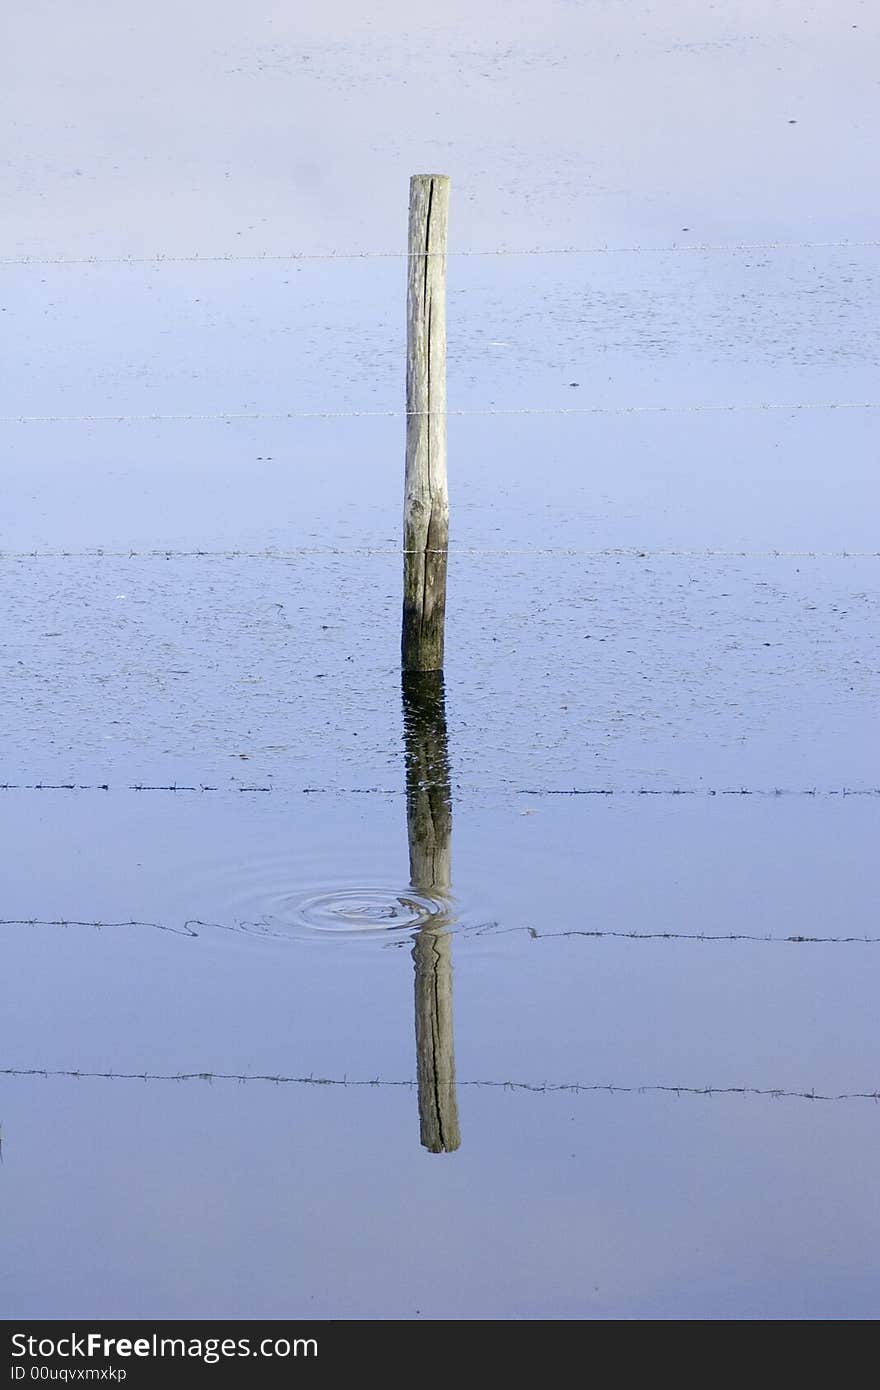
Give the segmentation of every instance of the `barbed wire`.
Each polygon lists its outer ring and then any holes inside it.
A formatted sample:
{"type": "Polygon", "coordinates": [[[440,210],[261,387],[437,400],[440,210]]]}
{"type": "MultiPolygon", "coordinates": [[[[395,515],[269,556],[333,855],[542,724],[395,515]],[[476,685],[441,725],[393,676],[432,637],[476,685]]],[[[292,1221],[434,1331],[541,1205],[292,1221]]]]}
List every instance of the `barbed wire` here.
{"type": "Polygon", "coordinates": [[[404,409],[329,411],[315,411],[172,413],[17,415],[0,417],[0,425],[167,423],[276,422],[306,419],[410,418],[419,416],[472,417],[620,416],[646,414],[677,414],[789,412],[880,409],[880,401],[828,401],[814,402],[714,403],[604,406],[560,407],[463,408],[440,411],[408,411],[404,409]]]}
{"type": "MultiPolygon", "coordinates": [[[[195,785],[171,783],[167,784],[146,784],[140,783],[126,784],[115,787],[108,783],[45,783],[21,784],[6,782],[0,784],[0,792],[14,791],[100,791],[169,792],[173,793],[194,792],[205,793],[227,791],[247,793],[269,793],[277,790],[272,785],[254,786],[236,785],[224,788],[203,784],[195,785]]],[[[302,793],[320,789],[302,788],[296,789],[290,788],[291,792],[302,793]]]]}
{"type": "MultiPolygon", "coordinates": [[[[741,942],[760,944],[880,944],[880,936],[843,936],[794,934],[775,936],[771,934],[658,931],[647,932],[635,931],[575,929],[557,932],[540,932],[532,926],[502,927],[496,922],[465,928],[467,936],[500,935],[525,933],[533,940],[568,938],[598,939],[613,938],[630,941],[679,941],[712,943],[741,942]]],[[[127,928],[156,930],[198,940],[202,931],[242,932],[249,934],[267,932],[267,922],[242,920],[234,923],[218,923],[190,917],[178,924],[131,918],[116,920],[88,919],[60,917],[49,919],[23,917],[0,919],[0,927],[9,927],[112,930],[127,928]]],[[[394,934],[410,938],[413,934],[413,927],[405,927],[394,934]]],[[[279,932],[270,933],[277,938],[279,932]]]]}
{"type": "MultiPolygon", "coordinates": [[[[800,1099],[810,1101],[833,1102],[860,1100],[880,1101],[880,1091],[858,1091],[826,1092],[746,1085],[704,1086],[651,1083],[636,1085],[594,1082],[535,1082],[503,1080],[459,1079],[454,1084],[460,1088],[488,1088],[539,1094],[563,1093],[572,1094],[600,1093],[638,1095],[659,1094],[679,1096],[732,1096],[800,1099]]],[[[359,1078],[273,1073],[244,1073],[213,1071],[190,1071],[166,1072],[29,1068],[0,1067],[0,1076],[22,1078],[141,1081],[145,1082],[232,1081],[242,1083],[257,1082],[306,1087],[373,1088],[417,1089],[419,1083],[414,1079],[359,1078]]]]}
{"type": "Polygon", "coordinates": [[[164,559],[285,560],[306,556],[404,556],[410,554],[446,554],[452,558],[486,556],[506,557],[559,556],[634,559],[667,558],[708,559],[879,559],[880,551],[847,549],[833,550],[757,549],[701,549],[630,547],[479,547],[455,545],[444,548],[413,549],[386,544],[372,546],[302,546],[255,549],[176,549],[167,547],[115,549],[107,546],[96,546],[80,550],[57,548],[0,551],[0,560],[87,559],[164,559]]]}
{"type": "Polygon", "coordinates": [[[495,922],[473,929],[472,936],[525,933],[533,940],[545,940],[567,938],[581,938],[595,940],[608,938],[632,941],[666,941],[670,940],[696,942],[744,942],[764,944],[880,944],[880,937],[862,936],[829,936],[797,934],[782,936],[736,932],[722,933],[663,931],[631,931],[607,929],[574,929],[555,932],[542,932],[532,926],[512,927],[501,927],[495,922]]]}
{"type": "MultiPolygon", "coordinates": [[[[195,928],[199,927],[205,929],[212,927],[222,930],[221,924],[204,922],[197,919],[188,919],[180,925],[136,919],[128,919],[115,921],[107,920],[67,918],[42,919],[37,918],[9,918],[0,920],[0,927],[15,927],[88,928],[106,930],[124,928],[152,929],[198,939],[199,933],[195,928]]],[[[242,930],[249,924],[239,924],[242,930]]],[[[224,928],[232,931],[238,928],[224,928]]]]}
{"type": "Polygon", "coordinates": [[[859,250],[880,248],[880,239],[858,240],[800,241],[796,240],[728,243],[672,243],[656,246],[612,246],[601,244],[583,247],[531,248],[494,248],[412,253],[406,250],[380,250],[268,253],[164,254],[117,256],[0,256],[0,266],[65,266],[140,265],[293,263],[303,261],[338,261],[343,260],[508,257],[538,257],[607,255],[730,254],[803,250],[859,250]]]}
{"type": "MultiPolygon", "coordinates": [[[[455,783],[451,789],[457,794],[510,795],[530,797],[693,797],[751,797],[780,799],[798,797],[821,798],[880,797],[880,787],[840,788],[731,787],[711,788],[698,787],[634,788],[593,787],[554,788],[486,787],[455,783]]],[[[269,784],[220,786],[209,784],[166,783],[162,784],[133,783],[114,785],[108,783],[56,782],[16,783],[7,781],[0,784],[0,792],[33,791],[91,792],[216,793],[251,793],[289,795],[359,795],[406,796],[406,789],[375,786],[354,787],[313,786],[286,787],[269,784]]],[[[435,784],[426,781],[419,784],[422,790],[435,784]]]]}
{"type": "Polygon", "coordinates": [[[562,796],[618,796],[623,795],[646,796],[704,796],[708,797],[749,796],[776,798],[793,797],[827,797],[880,796],[880,788],[850,788],[846,787],[825,789],[811,788],[798,788],[792,789],[779,787],[763,788],[642,788],[633,789],[605,788],[569,788],[517,789],[517,795],[562,796]]]}

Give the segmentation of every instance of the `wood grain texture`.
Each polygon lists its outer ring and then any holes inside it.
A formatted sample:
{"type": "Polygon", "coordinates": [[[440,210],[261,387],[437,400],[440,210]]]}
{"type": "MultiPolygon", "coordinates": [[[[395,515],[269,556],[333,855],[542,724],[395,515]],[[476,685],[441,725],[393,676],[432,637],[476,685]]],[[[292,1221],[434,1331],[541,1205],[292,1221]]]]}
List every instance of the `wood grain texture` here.
{"type": "Polygon", "coordinates": [[[404,520],[404,590],[402,640],[402,669],[420,672],[443,669],[449,508],[448,501],[446,451],[446,259],[450,179],[441,175],[414,175],[410,185],[407,306],[407,415],[404,520]]]}
{"type": "MultiPolygon", "coordinates": [[[[447,897],[450,888],[452,811],[444,689],[442,672],[403,674],[403,699],[406,763],[407,821],[411,885],[416,892],[441,899],[447,897]]],[[[440,912],[417,933],[412,954],[415,968],[415,1023],[421,1144],[432,1153],[451,1152],[460,1146],[454,1055],[451,940],[448,913],[440,912]]]]}

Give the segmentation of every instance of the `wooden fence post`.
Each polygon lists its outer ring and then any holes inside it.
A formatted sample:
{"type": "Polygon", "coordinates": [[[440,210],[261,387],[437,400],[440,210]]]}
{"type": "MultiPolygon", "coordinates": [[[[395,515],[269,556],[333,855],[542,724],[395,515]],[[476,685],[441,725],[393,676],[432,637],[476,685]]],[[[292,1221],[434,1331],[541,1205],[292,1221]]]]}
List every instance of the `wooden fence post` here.
{"type": "Polygon", "coordinates": [[[448,535],[448,503],[446,459],[446,258],[450,178],[442,175],[414,175],[410,184],[408,252],[406,393],[407,397],[406,461],[404,516],[404,589],[402,639],[402,666],[404,671],[440,671],[443,667],[448,535]]]}
{"type": "MultiPolygon", "coordinates": [[[[450,887],[452,811],[443,679],[442,672],[403,673],[403,699],[406,760],[407,822],[411,885],[416,892],[444,897],[450,887]]],[[[415,1027],[421,1144],[431,1152],[452,1152],[460,1146],[454,1059],[451,940],[448,915],[440,912],[416,933],[412,954],[415,968],[415,1027]]]]}

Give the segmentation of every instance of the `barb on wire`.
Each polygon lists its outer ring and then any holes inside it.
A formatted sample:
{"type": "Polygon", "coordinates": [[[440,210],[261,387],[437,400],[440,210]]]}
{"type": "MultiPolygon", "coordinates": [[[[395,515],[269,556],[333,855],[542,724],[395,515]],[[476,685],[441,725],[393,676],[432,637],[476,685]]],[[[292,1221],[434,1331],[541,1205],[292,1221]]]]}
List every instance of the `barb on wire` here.
{"type": "Polygon", "coordinates": [[[635,404],[616,406],[478,408],[440,411],[408,411],[399,409],[331,411],[250,411],[191,413],[171,413],[16,415],[0,417],[0,425],[256,422],[277,422],[306,419],[406,418],[410,416],[442,415],[446,417],[619,416],[646,414],[700,414],[749,412],[790,412],[880,409],[880,401],[821,401],[817,402],[704,403],[674,405],[635,404]]]}
{"type": "Polygon", "coordinates": [[[830,240],[822,241],[788,240],[727,243],[671,243],[656,246],[599,244],[582,247],[492,248],[413,253],[405,250],[379,250],[329,251],[325,252],[169,254],[106,256],[45,256],[15,255],[0,257],[0,266],[57,266],[148,265],[155,266],[185,264],[280,264],[304,261],[334,261],[380,259],[423,259],[431,257],[465,258],[482,257],[546,257],[693,254],[729,254],[811,250],[852,250],[880,248],[880,240],[830,240]]]}
{"type": "MultiPolygon", "coordinates": [[[[862,1100],[880,1101],[880,1090],[822,1092],[812,1088],[803,1090],[745,1085],[704,1086],[651,1083],[635,1085],[595,1082],[533,1082],[509,1080],[458,1079],[457,1086],[539,1094],[565,1093],[570,1094],[598,1093],[639,1095],[767,1097],[773,1099],[789,1098],[810,1101],[835,1102],[862,1100]]],[[[145,1082],[232,1081],[241,1083],[258,1082],[301,1087],[386,1088],[414,1089],[419,1085],[416,1079],[359,1078],[275,1073],[243,1073],[202,1070],[169,1072],[28,1068],[0,1067],[0,1077],[56,1079],[138,1081],[145,1082]]]]}

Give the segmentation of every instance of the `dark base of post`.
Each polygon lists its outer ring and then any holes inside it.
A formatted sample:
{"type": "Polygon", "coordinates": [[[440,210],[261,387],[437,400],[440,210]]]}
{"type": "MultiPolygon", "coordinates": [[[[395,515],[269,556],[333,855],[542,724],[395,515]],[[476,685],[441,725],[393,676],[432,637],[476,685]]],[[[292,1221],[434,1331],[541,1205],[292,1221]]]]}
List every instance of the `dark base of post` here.
{"type": "Polygon", "coordinates": [[[444,663],[446,595],[448,554],[445,544],[424,554],[408,553],[405,557],[404,594],[402,625],[401,656],[403,672],[442,672],[444,663]]]}
{"type": "Polygon", "coordinates": [[[450,886],[452,807],[443,671],[411,672],[402,675],[408,841],[411,886],[418,892],[446,894],[450,886]]]}

